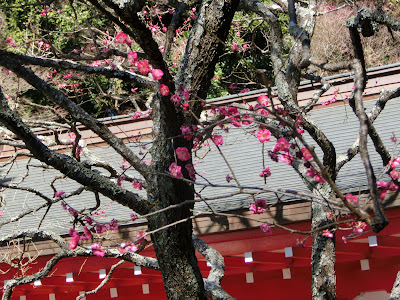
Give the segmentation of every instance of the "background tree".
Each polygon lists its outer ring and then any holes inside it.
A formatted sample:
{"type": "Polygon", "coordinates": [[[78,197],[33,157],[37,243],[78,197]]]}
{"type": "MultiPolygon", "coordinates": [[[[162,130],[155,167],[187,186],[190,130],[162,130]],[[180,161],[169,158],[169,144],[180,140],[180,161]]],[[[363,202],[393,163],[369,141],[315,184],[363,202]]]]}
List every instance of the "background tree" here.
{"type": "MultiPolygon", "coordinates": [[[[14,286],[33,281],[46,275],[60,258],[75,255],[95,255],[117,257],[161,270],[168,299],[206,299],[206,294],[213,299],[227,299],[231,297],[219,286],[223,273],[223,262],[220,256],[197,238],[192,238],[191,209],[195,200],[195,172],[191,153],[209,139],[217,146],[223,142],[212,130],[227,123],[236,126],[257,124],[256,136],[262,142],[268,141],[272,134],[278,141],[269,154],[273,160],[281,159],[292,166],[304,180],[306,185],[319,200],[312,203],[313,261],[313,298],[318,299],[336,299],[336,285],[334,271],[335,246],[333,236],[340,220],[330,217],[330,205],[351,213],[353,218],[378,233],[387,223],[380,197],[387,192],[390,182],[379,190],[366,146],[369,135],[392,179],[393,189],[397,189],[396,167],[399,161],[391,156],[376,132],[373,123],[387,101],[400,95],[400,90],[382,92],[380,100],[368,116],[363,108],[363,93],[366,83],[365,60],[360,35],[372,37],[381,24],[393,31],[399,31],[399,20],[385,13],[380,2],[375,10],[363,9],[347,22],[353,50],[353,60],[329,64],[311,56],[310,47],[317,15],[317,1],[296,3],[292,0],[269,3],[247,0],[187,2],[152,3],[143,1],[89,0],[65,4],[57,1],[20,3],[12,1],[3,2],[2,10],[8,16],[10,35],[5,36],[0,62],[4,72],[11,72],[30,85],[24,94],[1,93],[0,121],[18,140],[4,138],[2,143],[28,150],[29,154],[93,192],[97,201],[99,193],[146,218],[158,261],[136,255],[137,245],[129,245],[130,251],[119,252],[94,244],[89,248],[77,247],[78,243],[93,238],[88,228],[97,225],[96,233],[115,228],[115,221],[103,226],[94,223],[90,213],[97,208],[78,211],[64,202],[65,207],[75,218],[70,244],[50,233],[26,231],[17,233],[2,240],[41,236],[55,241],[62,249],[48,264],[44,272],[10,281],[5,288],[4,299],[9,299],[14,286]],[[355,87],[348,100],[360,122],[359,141],[342,156],[337,155],[333,144],[307,115],[317,103],[321,95],[329,89],[329,83],[322,77],[311,73],[311,66],[325,72],[354,71],[355,87]],[[261,97],[257,107],[243,105],[217,109],[210,119],[202,122],[201,115],[216,69],[232,84],[241,84],[238,79],[251,80],[249,87],[258,87],[273,80],[277,88],[279,103],[268,103],[268,96],[261,97]],[[120,139],[95,117],[116,114],[125,105],[127,111],[135,111],[133,118],[147,117],[153,120],[151,164],[146,164],[144,158],[136,154],[120,139]],[[78,122],[93,131],[139,173],[141,178],[129,178],[104,163],[81,161],[81,153],[86,150],[77,127],[78,122]],[[23,121],[18,104],[29,97],[34,107],[57,106],[55,121],[75,134],[69,141],[60,140],[56,134],[53,142],[37,136],[29,127],[56,125],[43,122],[23,121]],[[368,180],[371,207],[359,205],[357,196],[343,194],[334,183],[340,169],[358,153],[361,154],[368,180]],[[311,102],[304,106],[299,105],[296,94],[302,77],[319,83],[311,102]],[[236,16],[250,23],[249,30],[253,35],[251,40],[244,35],[240,43],[230,37],[232,44],[225,44],[231,32],[237,32],[237,23],[232,21],[236,16]],[[195,253],[196,248],[214,265],[207,280],[202,280],[195,253]],[[129,180],[146,189],[146,197],[120,185],[122,180],[129,180]],[[71,155],[61,154],[50,148],[54,144],[68,144],[72,146],[71,155]],[[98,173],[96,168],[106,169],[111,175],[106,177],[98,173]],[[235,80],[224,73],[238,70],[235,80]],[[242,53],[239,59],[230,59],[239,49],[242,53]],[[322,152],[322,160],[317,156],[316,147],[322,152]],[[28,19],[26,23],[19,22],[22,16],[28,19]],[[244,79],[237,74],[248,74],[244,79]],[[309,136],[303,138],[304,130],[309,136]]],[[[69,196],[55,190],[54,199],[32,190],[46,201],[47,207],[69,196]]],[[[251,209],[263,211],[263,202],[255,202],[251,209]]],[[[263,176],[268,177],[268,170],[263,170],[263,176]]],[[[239,183],[232,172],[233,179],[240,188],[239,183]]],[[[228,84],[221,82],[216,89],[228,84]]],[[[3,184],[7,188],[15,187],[3,184]]]]}

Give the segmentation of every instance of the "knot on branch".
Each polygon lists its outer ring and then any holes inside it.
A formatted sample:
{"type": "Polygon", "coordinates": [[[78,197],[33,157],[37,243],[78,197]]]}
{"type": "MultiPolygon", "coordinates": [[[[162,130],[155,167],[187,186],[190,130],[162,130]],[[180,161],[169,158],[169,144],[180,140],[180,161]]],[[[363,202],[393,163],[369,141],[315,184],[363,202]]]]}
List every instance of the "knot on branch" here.
{"type": "Polygon", "coordinates": [[[374,14],[372,10],[367,8],[362,8],[357,12],[357,16],[349,19],[346,23],[347,28],[348,27],[357,27],[362,35],[365,37],[369,37],[374,35],[379,30],[378,27],[378,23],[374,21],[374,14]]]}
{"type": "Polygon", "coordinates": [[[370,225],[371,228],[373,232],[377,233],[384,229],[389,223],[385,215],[380,215],[376,214],[372,219],[369,225],[370,225]]]}

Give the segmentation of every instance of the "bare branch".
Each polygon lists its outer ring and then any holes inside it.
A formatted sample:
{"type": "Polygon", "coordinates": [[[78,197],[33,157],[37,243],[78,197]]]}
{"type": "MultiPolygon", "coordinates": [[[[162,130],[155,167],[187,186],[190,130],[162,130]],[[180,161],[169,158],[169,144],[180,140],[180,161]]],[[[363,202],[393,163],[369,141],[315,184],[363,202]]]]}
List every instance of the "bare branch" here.
{"type": "Polygon", "coordinates": [[[206,258],[206,259],[211,265],[211,269],[208,278],[204,279],[205,287],[207,291],[208,296],[213,300],[231,300],[236,299],[231,296],[224,290],[220,286],[225,270],[225,265],[223,256],[221,254],[195,235],[192,235],[194,246],[197,251],[206,258]]]}
{"type": "Polygon", "coordinates": [[[45,163],[54,167],[64,174],[68,176],[85,186],[89,187],[93,190],[97,191],[119,203],[143,214],[149,211],[147,202],[143,198],[136,194],[126,190],[113,183],[104,177],[88,169],[82,164],[78,162],[69,156],[62,154],[56,153],[40,142],[31,130],[23,123],[21,119],[10,110],[7,104],[3,94],[0,89],[1,104],[0,102],[0,120],[7,128],[15,133],[26,143],[27,147],[35,157],[45,163]]]}
{"type": "Polygon", "coordinates": [[[73,118],[92,130],[101,137],[123,157],[143,176],[146,178],[150,168],[126,146],[123,141],[114,135],[105,124],[97,120],[73,102],[64,94],[47,83],[35,75],[33,71],[22,66],[15,60],[8,57],[0,56],[0,65],[4,66],[26,80],[30,84],[40,91],[50,99],[68,111],[73,118]]]}
{"type": "Polygon", "coordinates": [[[137,85],[148,88],[152,88],[155,86],[155,82],[146,77],[135,74],[125,71],[108,68],[100,67],[95,67],[79,64],[71,61],[67,61],[63,59],[50,59],[40,58],[17,54],[11,52],[5,51],[0,49],[0,55],[6,57],[12,58],[22,64],[35,65],[41,66],[43,67],[60,68],[68,70],[73,70],[87,73],[88,74],[92,74],[104,76],[108,78],[116,78],[120,79],[124,81],[135,83],[137,85]]]}
{"type": "Polygon", "coordinates": [[[353,95],[355,111],[360,123],[359,138],[360,136],[360,153],[366,172],[370,192],[370,196],[374,205],[374,211],[375,215],[373,220],[370,225],[374,232],[379,232],[389,223],[384,213],[383,207],[378,195],[375,173],[374,174],[367,147],[368,123],[368,119],[364,110],[363,101],[362,103],[363,95],[362,95],[366,85],[366,75],[365,64],[362,46],[356,22],[348,21],[347,25],[349,29],[355,56],[353,64],[353,68],[355,75],[355,87],[353,95]]]}
{"type": "Polygon", "coordinates": [[[111,278],[114,271],[118,266],[122,265],[122,264],[126,261],[122,260],[112,266],[111,267],[107,275],[96,288],[90,291],[82,293],[82,294],[76,297],[76,300],[82,299],[86,297],[88,295],[97,293],[109,280],[111,278]]]}
{"type": "MultiPolygon", "coordinates": [[[[371,123],[373,123],[382,111],[388,101],[395,98],[400,96],[400,88],[388,91],[382,89],[379,98],[374,106],[368,115],[369,121],[371,123]]],[[[345,154],[340,155],[337,159],[336,172],[338,172],[342,167],[359,153],[359,137],[348,150],[345,154]]]]}

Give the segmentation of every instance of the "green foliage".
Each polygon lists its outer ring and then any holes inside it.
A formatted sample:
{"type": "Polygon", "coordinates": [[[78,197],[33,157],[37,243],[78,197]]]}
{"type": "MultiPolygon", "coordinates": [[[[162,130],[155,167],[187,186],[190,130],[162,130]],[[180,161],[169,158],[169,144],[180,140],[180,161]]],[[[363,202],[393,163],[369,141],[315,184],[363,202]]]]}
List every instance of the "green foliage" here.
{"type": "MultiPolygon", "coordinates": [[[[86,46],[87,41],[84,37],[90,37],[90,33],[88,29],[88,25],[94,28],[112,28],[111,24],[104,16],[98,15],[94,15],[85,5],[77,5],[71,2],[54,1],[50,6],[40,6],[28,5],[38,2],[34,0],[2,0],[2,10],[6,19],[7,28],[4,36],[10,36],[15,39],[16,45],[23,45],[28,41],[44,41],[51,44],[65,53],[69,53],[74,49],[79,49],[86,46]]],[[[29,45],[30,50],[35,45],[29,45]]]]}
{"type": "MultiPolygon", "coordinates": [[[[212,82],[208,98],[224,96],[230,93],[237,93],[244,89],[258,89],[272,84],[273,76],[272,68],[269,54],[268,31],[268,24],[254,14],[247,14],[239,12],[235,14],[234,23],[229,35],[226,45],[226,53],[221,57],[219,62],[216,67],[214,78],[212,82]]],[[[279,17],[282,25],[282,31],[284,35],[288,35],[288,17],[282,13],[279,17]]],[[[288,52],[293,43],[290,39],[285,41],[283,55],[288,52]]]]}

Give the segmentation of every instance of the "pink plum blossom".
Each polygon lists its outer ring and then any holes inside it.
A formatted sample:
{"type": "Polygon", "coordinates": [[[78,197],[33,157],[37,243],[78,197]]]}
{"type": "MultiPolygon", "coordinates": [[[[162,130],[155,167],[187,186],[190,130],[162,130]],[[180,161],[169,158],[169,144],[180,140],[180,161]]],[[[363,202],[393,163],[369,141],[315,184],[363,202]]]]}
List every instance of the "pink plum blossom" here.
{"type": "Polygon", "coordinates": [[[64,193],[65,195],[65,192],[61,190],[54,193],[54,198],[56,198],[62,196],[64,193]]]}
{"type": "Polygon", "coordinates": [[[333,238],[333,233],[328,229],[325,230],[324,229],[322,235],[329,238],[333,238]]]}
{"type": "Polygon", "coordinates": [[[271,172],[269,167],[266,167],[266,168],[262,170],[262,172],[258,175],[261,177],[267,177],[271,176],[271,172]]]}
{"type": "Polygon", "coordinates": [[[78,234],[77,234],[73,236],[72,237],[69,242],[69,246],[71,250],[72,250],[76,249],[79,243],[80,238],[78,234]]]}
{"type": "Polygon", "coordinates": [[[146,60],[142,60],[138,62],[137,63],[136,67],[137,65],[138,70],[141,74],[146,75],[150,72],[150,68],[149,64],[146,60]]]}
{"type": "Polygon", "coordinates": [[[230,121],[232,125],[236,127],[240,127],[242,126],[240,120],[240,118],[235,117],[230,120],[230,121]]]}
{"type": "Polygon", "coordinates": [[[152,72],[152,76],[154,80],[160,80],[164,74],[162,70],[158,69],[154,69],[150,72],[152,72]]]}
{"type": "Polygon", "coordinates": [[[248,125],[252,124],[253,120],[253,117],[252,117],[247,114],[245,114],[242,118],[242,124],[244,125],[248,125]]]}
{"type": "Polygon", "coordinates": [[[310,160],[312,159],[312,155],[311,154],[307,148],[302,148],[301,151],[304,159],[306,160],[310,160]]]}
{"type": "Polygon", "coordinates": [[[79,234],[78,233],[75,229],[71,228],[69,230],[69,234],[71,237],[70,241],[69,242],[69,246],[71,250],[76,249],[77,246],[79,242],[80,238],[79,234]]]}
{"type": "Polygon", "coordinates": [[[265,129],[260,129],[257,133],[257,137],[261,143],[264,143],[265,141],[269,141],[271,136],[271,132],[269,130],[265,129]]]}
{"type": "Polygon", "coordinates": [[[238,44],[237,43],[233,43],[232,45],[232,49],[233,51],[237,51],[238,49],[238,44]]]}
{"type": "Polygon", "coordinates": [[[178,147],[176,150],[176,154],[179,160],[184,161],[186,161],[190,159],[191,155],[189,153],[187,148],[185,147],[178,147]]]}
{"type": "Polygon", "coordinates": [[[171,164],[169,168],[170,174],[172,176],[178,178],[182,178],[183,176],[182,171],[181,173],[181,168],[182,167],[178,166],[175,162],[171,164]]]}
{"type": "Polygon", "coordinates": [[[264,95],[260,95],[257,99],[258,102],[263,106],[267,106],[269,102],[269,100],[268,96],[263,94],[264,95]]]}
{"type": "Polygon", "coordinates": [[[162,96],[168,96],[169,94],[169,90],[168,86],[164,84],[160,84],[159,87],[159,91],[162,96]]]}
{"type": "Polygon", "coordinates": [[[379,195],[381,200],[384,200],[386,196],[387,192],[387,189],[383,189],[380,191],[380,195],[379,195]]]}
{"type": "Polygon", "coordinates": [[[285,153],[281,155],[280,156],[280,161],[285,163],[289,165],[290,166],[292,165],[292,161],[293,159],[292,155],[288,152],[285,153]]]}
{"type": "Polygon", "coordinates": [[[180,127],[181,131],[184,136],[185,139],[190,140],[193,136],[192,132],[189,126],[184,125],[180,127]]]}
{"type": "Polygon", "coordinates": [[[181,101],[181,97],[177,94],[175,94],[171,96],[171,101],[175,103],[179,103],[181,101]]]}
{"type": "Polygon", "coordinates": [[[117,185],[120,186],[122,185],[122,183],[126,178],[126,176],[122,175],[123,176],[118,177],[117,181],[117,185]]]}
{"type": "Polygon", "coordinates": [[[102,248],[99,244],[96,243],[91,246],[91,247],[93,254],[99,257],[104,257],[105,253],[105,250],[103,249],[102,248]]]}
{"type": "Polygon", "coordinates": [[[325,181],[325,179],[318,174],[316,174],[314,178],[315,181],[320,183],[324,183],[325,181]]]}
{"type": "Polygon", "coordinates": [[[185,101],[188,101],[190,97],[190,94],[188,90],[186,89],[188,88],[184,88],[182,91],[183,94],[185,99],[187,100],[185,101]]]}
{"type": "Polygon", "coordinates": [[[367,224],[365,222],[359,221],[355,223],[353,228],[353,232],[358,233],[362,233],[365,229],[367,226],[367,224]]]}
{"type": "Polygon", "coordinates": [[[142,190],[143,184],[143,183],[137,180],[134,180],[132,183],[133,188],[140,190],[142,190]]]}
{"type": "Polygon", "coordinates": [[[321,104],[321,105],[325,105],[326,106],[331,104],[335,102],[336,102],[337,99],[336,96],[333,96],[333,97],[326,101],[321,104]]]}
{"type": "Polygon", "coordinates": [[[222,145],[223,143],[223,137],[220,135],[214,135],[212,138],[212,140],[216,146],[222,145]]]}
{"type": "Polygon", "coordinates": [[[135,252],[139,249],[138,248],[134,243],[128,242],[124,242],[120,244],[119,252],[122,254],[125,254],[127,250],[128,251],[131,252],[135,252]]]}
{"type": "Polygon", "coordinates": [[[227,173],[226,177],[226,181],[229,183],[232,179],[232,178],[229,173],[228,175],[227,173]]]}
{"type": "Polygon", "coordinates": [[[388,188],[389,186],[389,182],[379,181],[376,182],[377,186],[385,188],[388,188]]]}
{"type": "Polygon", "coordinates": [[[261,224],[260,227],[261,231],[266,234],[268,235],[272,233],[271,228],[269,225],[265,224],[261,224]]]}
{"type": "Polygon", "coordinates": [[[92,235],[89,229],[85,226],[83,226],[84,232],[84,233],[81,237],[80,235],[80,240],[84,241],[88,240],[92,238],[92,235]]]}
{"type": "Polygon", "coordinates": [[[78,216],[78,211],[71,207],[70,207],[66,210],[74,217],[78,216]]]}
{"type": "Polygon", "coordinates": [[[128,60],[131,64],[135,64],[138,60],[138,57],[137,52],[130,51],[127,55],[128,60]]]}
{"type": "Polygon", "coordinates": [[[251,203],[249,206],[249,210],[253,212],[253,214],[260,214],[266,211],[265,207],[267,207],[267,204],[265,200],[261,199],[257,199],[256,201],[255,199],[255,203],[251,203]]]}
{"type": "Polygon", "coordinates": [[[141,117],[142,113],[138,111],[137,111],[133,114],[134,115],[130,117],[134,120],[135,120],[141,117]]]}
{"type": "Polygon", "coordinates": [[[101,234],[107,231],[107,229],[108,229],[106,225],[96,224],[95,223],[94,229],[95,227],[95,232],[99,234],[101,234]]]}
{"type": "Polygon", "coordinates": [[[393,170],[390,172],[390,176],[393,180],[397,180],[399,177],[399,172],[395,170],[393,170]]]}
{"type": "Polygon", "coordinates": [[[346,196],[346,200],[351,203],[356,204],[358,201],[358,197],[355,196],[350,193],[349,192],[346,196]]]}
{"type": "Polygon", "coordinates": [[[127,35],[125,33],[121,32],[119,32],[115,37],[115,39],[116,43],[121,44],[123,44],[127,42],[127,35]]]}
{"type": "Polygon", "coordinates": [[[276,152],[280,151],[287,152],[289,151],[289,147],[290,145],[288,141],[287,141],[285,137],[282,137],[277,140],[277,141],[273,151],[276,152]]]}
{"type": "Polygon", "coordinates": [[[400,164],[400,158],[398,157],[394,157],[393,159],[389,161],[390,168],[394,169],[395,168],[400,164]]]}
{"type": "Polygon", "coordinates": [[[398,190],[398,186],[394,183],[390,183],[389,188],[390,191],[394,191],[398,190]]]}

